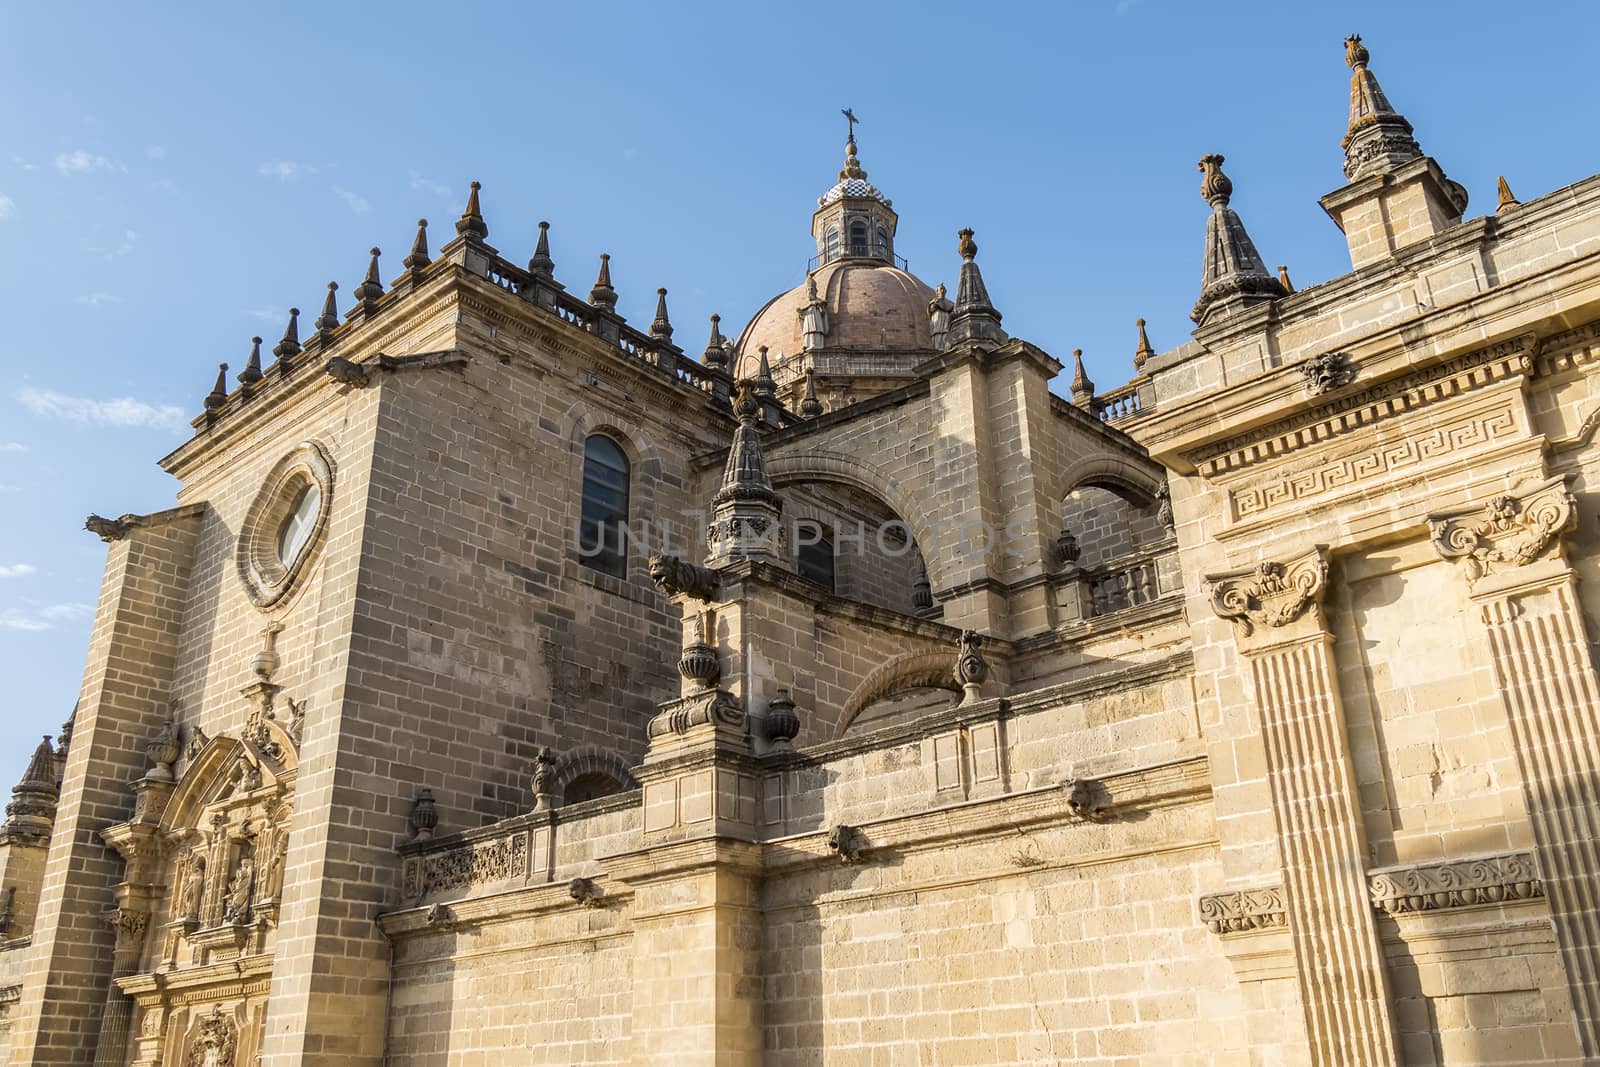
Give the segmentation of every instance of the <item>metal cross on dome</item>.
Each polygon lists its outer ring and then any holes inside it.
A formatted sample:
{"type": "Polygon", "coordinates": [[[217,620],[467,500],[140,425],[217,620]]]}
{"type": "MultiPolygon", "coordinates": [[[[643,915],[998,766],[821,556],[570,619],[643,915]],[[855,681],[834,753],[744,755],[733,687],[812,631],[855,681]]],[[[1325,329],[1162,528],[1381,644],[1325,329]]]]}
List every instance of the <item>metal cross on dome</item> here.
{"type": "Polygon", "coordinates": [[[849,134],[848,141],[854,142],[854,125],[858,124],[860,120],[854,115],[852,108],[846,107],[840,111],[847,119],[849,126],[849,134]]]}

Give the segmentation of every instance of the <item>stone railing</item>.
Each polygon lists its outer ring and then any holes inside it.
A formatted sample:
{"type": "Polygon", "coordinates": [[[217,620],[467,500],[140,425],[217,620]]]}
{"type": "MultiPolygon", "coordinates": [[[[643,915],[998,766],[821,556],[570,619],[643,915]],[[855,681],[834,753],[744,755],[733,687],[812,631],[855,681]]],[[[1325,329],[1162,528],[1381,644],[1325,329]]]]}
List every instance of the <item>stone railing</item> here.
{"type": "Polygon", "coordinates": [[[529,870],[530,843],[528,830],[518,830],[511,833],[462,842],[408,856],[403,860],[402,895],[408,901],[416,901],[435,893],[469,890],[479,885],[525,879],[529,870]]]}
{"type": "Polygon", "coordinates": [[[1115,560],[1085,568],[1068,565],[1058,576],[1055,583],[1057,599],[1064,623],[1092,620],[1147,605],[1181,591],[1181,573],[1178,567],[1176,542],[1171,536],[1115,560]]]}
{"type": "Polygon", "coordinates": [[[1090,401],[1090,408],[1103,422],[1116,423],[1144,414],[1146,397],[1140,392],[1148,383],[1148,379],[1140,378],[1105,393],[1093,396],[1090,401]]]}
{"type": "Polygon", "coordinates": [[[1205,895],[1198,899],[1198,908],[1201,921],[1216,935],[1285,928],[1287,924],[1287,911],[1281,886],[1266,887],[1205,895]]]}
{"type": "Polygon", "coordinates": [[[1413,867],[1388,869],[1370,873],[1368,884],[1373,906],[1382,912],[1392,915],[1479,905],[1494,905],[1538,898],[1545,894],[1533,854],[1522,852],[1413,867]]]}
{"type": "Polygon", "coordinates": [[[653,367],[678,383],[698,391],[723,397],[731,395],[731,379],[728,374],[708,367],[686,356],[678,346],[660,340],[627,324],[620,316],[602,310],[552,284],[547,276],[536,275],[496,256],[468,256],[466,262],[469,269],[482,263],[481,276],[502,289],[552,314],[569,325],[604,339],[628,356],[644,365],[653,367]]]}

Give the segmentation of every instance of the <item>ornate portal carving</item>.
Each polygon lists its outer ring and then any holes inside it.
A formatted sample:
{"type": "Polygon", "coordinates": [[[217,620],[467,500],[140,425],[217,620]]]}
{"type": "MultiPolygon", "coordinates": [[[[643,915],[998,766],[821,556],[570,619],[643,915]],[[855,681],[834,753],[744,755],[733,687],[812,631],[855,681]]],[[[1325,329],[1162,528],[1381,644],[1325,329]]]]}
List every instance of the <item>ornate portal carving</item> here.
{"type": "Polygon", "coordinates": [[[1460,560],[1470,585],[1487,575],[1511,570],[1548,555],[1557,548],[1558,534],[1575,529],[1577,518],[1575,496],[1568,490],[1565,477],[1557,477],[1517,495],[1507,494],[1496,496],[1480,509],[1429,517],[1433,546],[1444,559],[1460,560]]]}
{"type": "Polygon", "coordinates": [[[224,1013],[220,1006],[199,1018],[190,1046],[188,1057],[184,1062],[185,1067],[235,1067],[238,1038],[237,1027],[230,1015],[224,1013]]]}
{"type": "Polygon", "coordinates": [[[1390,915],[1486,904],[1498,904],[1543,897],[1543,884],[1532,854],[1524,852],[1375,873],[1369,877],[1369,889],[1374,907],[1390,915]]]}
{"type": "Polygon", "coordinates": [[[1258,625],[1275,628],[1284,626],[1298,619],[1320,596],[1326,583],[1327,563],[1321,547],[1286,564],[1265,560],[1253,569],[1206,577],[1216,615],[1232,621],[1239,637],[1249,636],[1258,625]]]}
{"type": "Polygon", "coordinates": [[[1200,918],[1215,935],[1261,930],[1279,929],[1287,927],[1287,911],[1281,886],[1268,887],[1212,894],[1199,898],[1198,907],[1200,918]]]}

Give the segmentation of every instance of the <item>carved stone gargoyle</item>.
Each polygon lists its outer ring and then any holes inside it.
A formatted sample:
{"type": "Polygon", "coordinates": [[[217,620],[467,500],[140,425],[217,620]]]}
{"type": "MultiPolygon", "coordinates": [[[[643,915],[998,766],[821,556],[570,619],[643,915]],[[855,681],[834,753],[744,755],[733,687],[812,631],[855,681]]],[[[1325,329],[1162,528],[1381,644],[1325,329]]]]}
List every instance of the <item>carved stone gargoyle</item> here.
{"type": "Polygon", "coordinates": [[[651,579],[668,596],[686,595],[703,601],[715,599],[720,583],[720,575],[715,571],[685,561],[675,556],[656,554],[649,558],[649,571],[651,579]]]}
{"type": "Polygon", "coordinates": [[[856,827],[846,824],[840,824],[830,831],[827,842],[829,848],[837,854],[843,863],[854,864],[862,861],[862,855],[868,844],[863,833],[856,827]]]}

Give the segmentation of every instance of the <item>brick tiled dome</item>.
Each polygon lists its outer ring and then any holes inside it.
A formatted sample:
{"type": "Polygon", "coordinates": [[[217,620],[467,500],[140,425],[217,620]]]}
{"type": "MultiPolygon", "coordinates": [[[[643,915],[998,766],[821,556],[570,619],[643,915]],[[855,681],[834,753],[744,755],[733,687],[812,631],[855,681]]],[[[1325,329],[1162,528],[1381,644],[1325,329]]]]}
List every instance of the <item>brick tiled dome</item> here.
{"type": "MultiPolygon", "coordinates": [[[[825,347],[876,351],[932,348],[927,306],[935,294],[924,282],[903,270],[876,260],[845,259],[822,266],[815,273],[819,293],[826,302],[830,321],[825,347]]],[[[754,376],[760,347],[766,345],[773,363],[802,351],[799,312],[807,303],[807,286],[803,283],[771,300],[759,311],[739,337],[735,377],[754,376]]]]}

